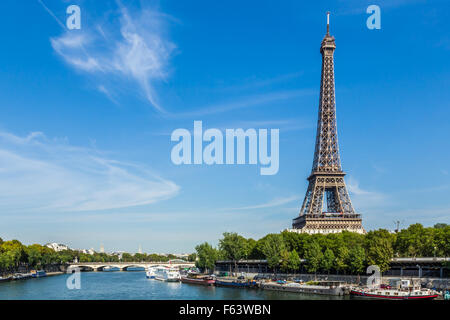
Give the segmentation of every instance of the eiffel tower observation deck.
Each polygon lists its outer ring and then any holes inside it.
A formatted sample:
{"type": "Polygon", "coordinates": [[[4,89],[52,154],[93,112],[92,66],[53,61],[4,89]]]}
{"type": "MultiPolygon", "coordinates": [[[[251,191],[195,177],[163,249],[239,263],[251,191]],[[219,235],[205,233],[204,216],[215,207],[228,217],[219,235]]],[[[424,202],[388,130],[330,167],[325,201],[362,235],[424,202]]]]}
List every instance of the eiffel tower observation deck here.
{"type": "Polygon", "coordinates": [[[327,12],[327,32],[321,44],[320,51],[322,58],[322,66],[318,120],[315,149],[312,171],[308,178],[309,184],[299,216],[293,219],[293,228],[288,231],[303,233],[338,233],[345,230],[360,233],[365,233],[362,223],[361,216],[354,211],[344,180],[345,173],[342,171],[339,152],[336,117],[334,70],[333,54],[336,47],[334,37],[330,35],[329,12],[327,12]]]}

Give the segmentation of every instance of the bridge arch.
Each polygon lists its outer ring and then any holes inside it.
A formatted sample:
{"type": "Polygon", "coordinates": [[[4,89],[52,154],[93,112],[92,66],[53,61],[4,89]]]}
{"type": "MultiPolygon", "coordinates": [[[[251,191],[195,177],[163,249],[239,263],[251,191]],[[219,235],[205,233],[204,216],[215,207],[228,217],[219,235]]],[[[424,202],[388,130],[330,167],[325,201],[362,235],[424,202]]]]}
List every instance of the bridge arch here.
{"type": "Polygon", "coordinates": [[[143,265],[139,264],[129,264],[131,265],[123,266],[122,269],[124,271],[145,271],[146,269],[147,268],[143,265]],[[140,269],[138,270],[132,270],[134,269],[140,269]]]}

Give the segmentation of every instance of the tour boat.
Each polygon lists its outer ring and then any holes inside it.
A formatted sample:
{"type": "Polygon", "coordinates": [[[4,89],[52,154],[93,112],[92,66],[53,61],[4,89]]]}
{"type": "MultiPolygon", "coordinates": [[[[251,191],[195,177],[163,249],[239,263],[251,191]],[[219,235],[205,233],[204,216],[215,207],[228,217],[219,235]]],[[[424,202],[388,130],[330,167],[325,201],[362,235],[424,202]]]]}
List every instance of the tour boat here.
{"type": "Polygon", "coordinates": [[[186,276],[181,276],[181,282],[186,283],[203,285],[207,286],[211,286],[214,285],[215,281],[216,280],[212,277],[207,275],[202,275],[191,273],[186,276]]]}
{"type": "Polygon", "coordinates": [[[31,270],[30,272],[32,277],[34,278],[45,277],[47,276],[46,272],[43,270],[31,270]]]}
{"type": "Polygon", "coordinates": [[[391,286],[382,286],[371,288],[363,287],[351,288],[350,293],[353,296],[372,298],[380,299],[401,300],[413,300],[434,299],[439,296],[438,292],[431,289],[421,289],[420,284],[413,284],[408,280],[395,279],[395,285],[391,286]]]}
{"type": "Polygon", "coordinates": [[[146,278],[151,279],[155,279],[155,272],[156,268],[154,267],[149,267],[146,272],[146,278]]]}
{"type": "Polygon", "coordinates": [[[155,279],[157,280],[169,282],[175,282],[180,280],[180,274],[177,268],[171,267],[166,267],[162,266],[164,267],[157,267],[155,270],[155,279]]]}

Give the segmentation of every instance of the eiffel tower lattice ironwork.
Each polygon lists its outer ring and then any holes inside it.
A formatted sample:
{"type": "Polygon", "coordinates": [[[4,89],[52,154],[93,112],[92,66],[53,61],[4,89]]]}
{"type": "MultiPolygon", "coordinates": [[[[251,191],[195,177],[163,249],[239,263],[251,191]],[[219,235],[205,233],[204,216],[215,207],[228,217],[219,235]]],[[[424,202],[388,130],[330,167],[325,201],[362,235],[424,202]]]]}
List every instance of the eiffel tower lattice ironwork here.
{"type": "Polygon", "coordinates": [[[315,149],[312,171],[308,179],[309,183],[304,201],[299,216],[293,220],[293,231],[312,233],[333,233],[345,230],[361,233],[365,233],[360,215],[355,212],[348,194],[344,179],[345,174],[342,170],[339,153],[336,118],[335,92],[334,69],[333,55],[336,47],[334,37],[329,34],[329,13],[327,13],[327,32],[321,44],[322,66],[319,109],[315,149]],[[326,201],[326,208],[323,207],[326,201]]]}

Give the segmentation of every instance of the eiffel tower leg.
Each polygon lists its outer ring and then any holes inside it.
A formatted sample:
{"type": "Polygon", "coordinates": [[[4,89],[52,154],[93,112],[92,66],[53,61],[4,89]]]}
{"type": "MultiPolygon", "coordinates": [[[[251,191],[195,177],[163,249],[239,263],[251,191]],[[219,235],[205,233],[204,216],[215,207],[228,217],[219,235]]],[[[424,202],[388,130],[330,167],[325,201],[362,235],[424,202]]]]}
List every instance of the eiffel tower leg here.
{"type": "Polygon", "coordinates": [[[312,194],[313,194],[311,185],[309,185],[306,193],[302,207],[300,211],[300,215],[308,213],[309,211],[310,206],[311,202],[312,194]]]}
{"type": "Polygon", "coordinates": [[[322,212],[323,202],[324,190],[325,190],[324,186],[318,185],[316,184],[314,189],[314,193],[312,199],[312,204],[310,212],[312,214],[321,214],[322,212]]]}
{"type": "Polygon", "coordinates": [[[353,214],[355,213],[349,196],[346,188],[345,185],[338,187],[338,192],[341,205],[342,209],[342,212],[346,214],[353,214]]]}

